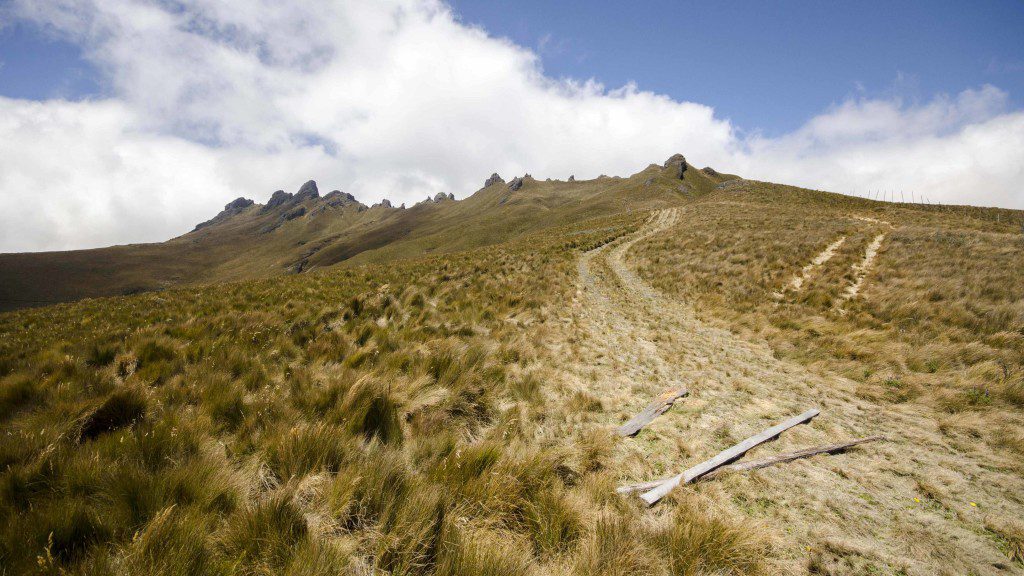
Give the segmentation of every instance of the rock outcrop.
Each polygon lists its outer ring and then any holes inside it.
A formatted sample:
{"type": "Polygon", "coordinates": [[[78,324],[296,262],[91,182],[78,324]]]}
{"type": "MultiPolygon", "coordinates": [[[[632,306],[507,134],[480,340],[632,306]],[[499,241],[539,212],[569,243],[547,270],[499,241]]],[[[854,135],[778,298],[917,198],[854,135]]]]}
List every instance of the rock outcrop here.
{"type": "Polygon", "coordinates": [[[243,197],[239,197],[226,205],[223,212],[221,214],[228,212],[238,212],[250,206],[254,205],[254,201],[243,197]]]}
{"type": "Polygon", "coordinates": [[[746,191],[744,186],[748,181],[742,178],[736,178],[734,179],[727,180],[715,186],[714,190],[731,190],[739,192],[743,192],[746,191]]]}
{"type": "Polygon", "coordinates": [[[681,154],[675,154],[665,161],[664,166],[666,168],[677,166],[676,178],[682,179],[688,166],[685,157],[681,154]]]}
{"type": "Polygon", "coordinates": [[[717,177],[721,175],[714,169],[709,166],[701,169],[701,173],[702,172],[707,175],[713,177],[717,177]]]}
{"type": "Polygon", "coordinates": [[[506,182],[496,173],[493,173],[490,177],[485,180],[484,186],[485,188],[494,184],[498,183],[502,183],[506,182]]]}
{"type": "Polygon", "coordinates": [[[301,186],[298,192],[294,195],[293,200],[297,202],[313,198],[318,198],[319,194],[316,182],[311,179],[301,186]]]}
{"type": "Polygon", "coordinates": [[[325,195],[322,200],[329,206],[334,207],[343,206],[349,204],[358,204],[358,202],[352,194],[343,192],[339,190],[335,190],[325,195]]]}
{"type": "Polygon", "coordinates": [[[508,189],[513,192],[519,190],[523,185],[524,177],[514,177],[508,184],[508,189]]]}
{"type": "Polygon", "coordinates": [[[568,182],[575,182],[575,178],[574,175],[570,175],[568,179],[568,182]]]}
{"type": "Polygon", "coordinates": [[[254,204],[253,200],[242,197],[239,197],[225,205],[224,209],[213,218],[209,220],[196,225],[193,231],[198,230],[205,227],[225,220],[243,211],[254,204]]]}
{"type": "Polygon", "coordinates": [[[289,202],[293,197],[292,193],[287,193],[282,190],[276,190],[261,211],[266,212],[289,202]]]}
{"type": "Polygon", "coordinates": [[[306,208],[303,206],[296,206],[282,215],[282,219],[286,221],[292,220],[299,217],[303,216],[306,212],[306,208]]]}

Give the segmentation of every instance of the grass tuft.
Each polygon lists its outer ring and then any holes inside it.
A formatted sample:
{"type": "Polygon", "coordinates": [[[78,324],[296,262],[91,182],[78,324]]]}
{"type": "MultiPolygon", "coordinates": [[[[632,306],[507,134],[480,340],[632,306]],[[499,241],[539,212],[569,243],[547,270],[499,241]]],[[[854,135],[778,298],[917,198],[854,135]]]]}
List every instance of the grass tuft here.
{"type": "Polygon", "coordinates": [[[230,517],[219,539],[221,553],[228,562],[250,573],[273,573],[283,569],[297,549],[306,542],[308,535],[306,521],[287,493],[281,493],[249,506],[230,517]]]}
{"type": "Polygon", "coordinates": [[[79,440],[83,441],[95,438],[103,434],[128,426],[141,419],[145,416],[147,407],[147,399],[145,393],[135,388],[126,388],[114,392],[97,408],[85,418],[80,429],[79,440]]]}
{"type": "Polygon", "coordinates": [[[375,378],[365,378],[356,383],[349,391],[337,415],[340,420],[351,433],[363,436],[367,440],[378,440],[385,444],[400,444],[403,438],[398,405],[390,391],[390,386],[375,378]]]}

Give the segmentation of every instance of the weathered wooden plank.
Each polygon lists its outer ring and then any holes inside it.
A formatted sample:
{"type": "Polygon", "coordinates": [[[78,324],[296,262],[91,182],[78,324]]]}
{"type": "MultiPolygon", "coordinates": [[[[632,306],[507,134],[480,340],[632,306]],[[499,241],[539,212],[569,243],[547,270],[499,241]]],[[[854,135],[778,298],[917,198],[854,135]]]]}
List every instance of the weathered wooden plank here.
{"type": "Polygon", "coordinates": [[[663,478],[655,480],[619,486],[616,490],[617,493],[622,494],[630,494],[639,491],[647,491],[669,480],[671,478],[663,478]]]}
{"type": "MultiPolygon", "coordinates": [[[[750,461],[737,463],[722,467],[696,479],[702,481],[714,478],[727,473],[743,471],[762,468],[799,459],[821,454],[831,454],[838,453],[857,445],[885,439],[885,436],[877,435],[869,437],[828,445],[809,448],[750,461]]],[[[618,487],[615,492],[622,494],[628,494],[639,491],[649,490],[671,479],[669,477],[650,481],[625,485],[618,487]]]]}
{"type": "Polygon", "coordinates": [[[861,444],[886,439],[882,434],[839,443],[808,448],[791,452],[749,461],[737,463],[722,467],[699,478],[701,481],[732,472],[737,472],[763,468],[774,465],[821,454],[832,454],[844,451],[854,446],[861,444]]]}
{"type": "Polygon", "coordinates": [[[641,495],[642,499],[649,505],[656,503],[678,485],[689,483],[709,472],[738,458],[754,447],[772,439],[788,429],[808,421],[819,414],[819,409],[811,409],[801,414],[787,420],[739,443],[721,452],[712,458],[688,469],[682,473],[669,479],[641,495]]]}
{"type": "Polygon", "coordinates": [[[633,436],[658,416],[668,410],[674,403],[678,399],[688,394],[688,390],[684,387],[667,389],[659,395],[641,411],[628,421],[617,429],[617,433],[621,436],[633,436]]]}

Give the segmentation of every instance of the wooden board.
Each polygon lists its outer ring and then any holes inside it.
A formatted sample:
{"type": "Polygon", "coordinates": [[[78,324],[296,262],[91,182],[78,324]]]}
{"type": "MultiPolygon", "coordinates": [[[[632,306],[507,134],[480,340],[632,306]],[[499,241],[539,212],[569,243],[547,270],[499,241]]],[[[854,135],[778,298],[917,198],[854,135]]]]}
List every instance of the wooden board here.
{"type": "Polygon", "coordinates": [[[820,454],[832,454],[843,451],[851,447],[868,442],[883,440],[885,436],[877,435],[834,444],[813,447],[754,460],[732,464],[718,469],[700,478],[699,480],[709,479],[732,472],[737,472],[758,469],[820,454]]]}
{"type": "Polygon", "coordinates": [[[679,484],[686,484],[738,458],[754,447],[775,438],[784,431],[797,425],[807,422],[819,414],[819,409],[811,409],[747,439],[721,452],[712,458],[688,469],[681,474],[670,478],[652,489],[642,494],[641,498],[649,505],[653,505],[666,495],[679,484]]]}
{"type": "Polygon", "coordinates": [[[616,430],[620,436],[634,436],[644,427],[652,421],[658,416],[668,410],[674,403],[678,399],[688,394],[688,390],[684,387],[672,388],[666,390],[660,394],[640,412],[616,430]]]}
{"type": "MultiPolygon", "coordinates": [[[[885,436],[877,435],[869,437],[823,446],[809,448],[759,459],[724,466],[697,479],[697,481],[702,481],[712,479],[728,473],[762,468],[799,459],[821,454],[835,454],[857,445],[885,439],[885,436]]],[[[628,494],[639,491],[649,490],[669,480],[669,477],[656,480],[619,486],[615,491],[620,494],[628,494]]]]}

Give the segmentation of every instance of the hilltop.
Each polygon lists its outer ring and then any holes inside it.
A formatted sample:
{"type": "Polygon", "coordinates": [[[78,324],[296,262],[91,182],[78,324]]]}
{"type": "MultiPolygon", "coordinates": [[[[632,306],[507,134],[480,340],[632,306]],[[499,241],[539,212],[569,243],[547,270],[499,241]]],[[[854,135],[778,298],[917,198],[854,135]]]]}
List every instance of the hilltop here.
{"type": "Polygon", "coordinates": [[[393,206],[387,201],[367,207],[351,194],[335,190],[321,196],[315,180],[303,184],[294,194],[276,190],[264,206],[242,196],[226,205],[223,211],[186,234],[163,243],[130,245],[99,249],[48,253],[0,254],[0,310],[102,296],[161,290],[178,285],[233,281],[309,271],[342,263],[380,262],[438,252],[449,252],[499,243],[545,227],[624,212],[660,208],[709,192],[716,184],[734,177],[689,167],[680,154],[659,165],[653,165],[627,178],[603,176],[592,180],[536,180],[528,174],[506,182],[496,174],[485,180],[483,187],[461,201],[441,192],[412,206],[393,206]]]}
{"type": "Polygon", "coordinates": [[[5,298],[95,298],[0,313],[0,563],[12,573],[97,574],[406,574],[411,575],[1024,574],[1024,291],[1024,211],[886,203],[723,175],[674,157],[627,178],[560,181],[488,178],[483,188],[462,201],[443,195],[410,207],[366,206],[342,192],[322,194],[312,181],[261,206],[242,197],[188,234],[161,244],[0,258],[5,298]],[[654,506],[618,489],[679,474],[771,426],[813,408],[821,414],[737,458],[737,464],[868,437],[872,442],[754,470],[721,470],[676,488],[654,506]],[[619,426],[653,404],[652,419],[633,436],[618,435],[619,426]],[[47,278],[62,278],[69,286],[47,287],[47,278]]]}

